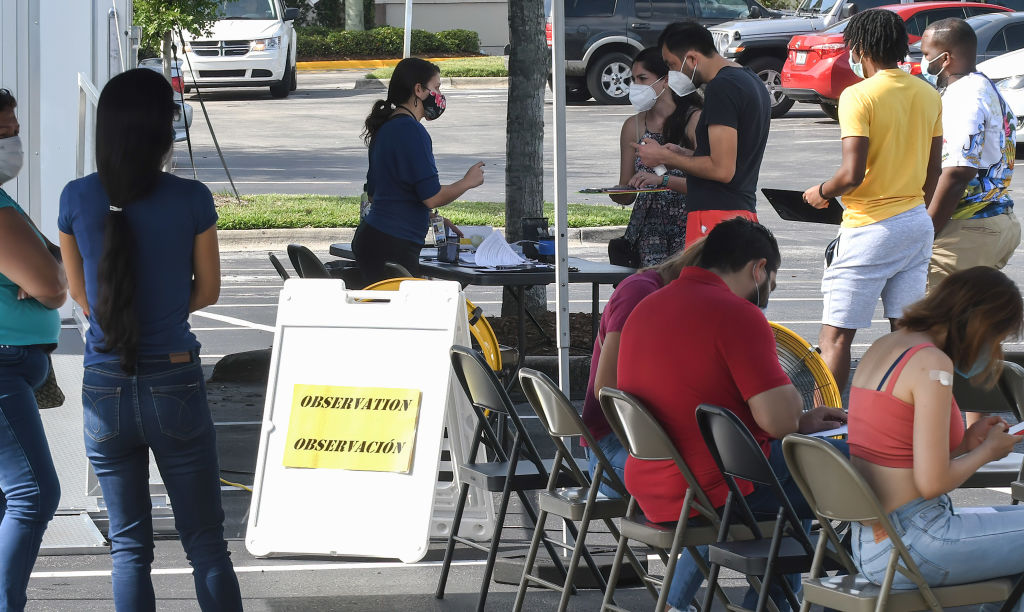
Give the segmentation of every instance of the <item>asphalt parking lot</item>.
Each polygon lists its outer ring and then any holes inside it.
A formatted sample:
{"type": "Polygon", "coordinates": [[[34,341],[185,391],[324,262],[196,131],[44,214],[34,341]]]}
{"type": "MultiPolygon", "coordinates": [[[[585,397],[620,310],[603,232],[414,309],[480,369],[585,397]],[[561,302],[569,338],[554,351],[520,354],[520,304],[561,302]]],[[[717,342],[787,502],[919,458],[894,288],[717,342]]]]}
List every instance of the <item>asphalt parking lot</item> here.
{"type": "MultiPolygon", "coordinates": [[[[299,73],[299,90],[286,100],[272,100],[264,90],[215,91],[205,96],[211,121],[241,193],[298,193],[359,194],[365,173],[365,149],[358,137],[363,117],[380,92],[352,89],[357,73],[299,73]]],[[[465,554],[453,570],[446,600],[433,599],[441,548],[436,542],[424,563],[405,565],[389,560],[256,559],[247,553],[241,540],[249,497],[241,492],[226,493],[230,544],[248,610],[463,610],[472,608],[482,569],[481,556],[465,554]]],[[[271,346],[280,280],[269,265],[267,249],[283,255],[285,244],[269,244],[258,250],[222,253],[223,287],[220,302],[193,315],[193,328],[203,344],[203,364],[212,365],[225,355],[271,346]]],[[[428,125],[443,182],[456,180],[475,160],[487,161],[487,183],[466,197],[498,201],[504,199],[505,90],[448,90],[449,106],[443,118],[428,125]]],[[[763,200],[759,205],[760,219],[777,234],[784,259],[768,311],[768,317],[789,327],[813,342],[818,333],[821,306],[822,249],[834,235],[834,228],[783,222],[763,200]]],[[[815,107],[797,105],[787,117],[774,121],[760,181],[763,187],[803,188],[827,178],[839,163],[839,128],[815,107]]],[[[617,183],[619,125],[629,115],[629,107],[604,107],[586,103],[568,108],[568,173],[571,201],[598,201],[596,197],[574,194],[580,188],[617,183]]],[[[31,583],[29,610],[110,610],[110,562],[105,556],[40,557],[31,583]]],[[[161,610],[197,610],[188,564],[176,539],[157,541],[154,580],[161,610]]],[[[228,189],[195,95],[185,97],[195,108],[194,141],[199,177],[216,192],[228,189]]],[[[262,406],[253,406],[241,412],[215,412],[224,445],[258,427],[262,406]]],[[[465,295],[491,315],[499,313],[501,295],[497,290],[469,287],[465,295]]],[[[956,501],[967,504],[1009,503],[1008,494],[990,490],[957,491],[956,501]]],[[[879,310],[873,328],[859,334],[854,349],[857,356],[888,329],[879,310]]],[[[510,610],[515,588],[493,584],[489,609],[510,610]]],[[[606,244],[573,242],[572,255],[596,259],[606,258],[606,244]]],[[[654,604],[643,591],[624,590],[620,603],[634,609],[650,609],[654,604]]],[[[590,286],[577,286],[570,293],[572,311],[590,310],[590,286]]],[[[528,610],[551,610],[558,599],[550,593],[535,593],[528,598],[528,610]]],[[[587,591],[574,599],[571,610],[595,610],[600,597],[587,591]]],[[[1006,271],[1019,283],[1024,283],[1024,258],[1018,253],[1006,271]]],[[[191,176],[186,148],[180,145],[175,156],[179,176],[191,176]]],[[[551,200],[551,162],[548,158],[544,191],[551,200]]],[[[612,289],[604,287],[600,296],[606,301],[612,289]]],[[[738,582],[731,581],[731,594],[738,593],[738,582]]],[[[1015,187],[1019,195],[1023,179],[1017,177],[1015,187]]]]}

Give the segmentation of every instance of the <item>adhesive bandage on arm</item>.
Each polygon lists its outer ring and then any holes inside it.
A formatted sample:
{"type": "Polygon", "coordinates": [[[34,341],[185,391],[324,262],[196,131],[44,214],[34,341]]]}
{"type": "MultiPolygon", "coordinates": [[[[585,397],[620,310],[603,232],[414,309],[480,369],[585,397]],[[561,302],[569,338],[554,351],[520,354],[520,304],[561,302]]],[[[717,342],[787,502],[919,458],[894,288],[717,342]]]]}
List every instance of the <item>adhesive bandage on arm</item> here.
{"type": "Polygon", "coordinates": [[[944,386],[951,386],[953,383],[953,375],[949,372],[941,370],[929,370],[929,379],[937,381],[944,386]]]}

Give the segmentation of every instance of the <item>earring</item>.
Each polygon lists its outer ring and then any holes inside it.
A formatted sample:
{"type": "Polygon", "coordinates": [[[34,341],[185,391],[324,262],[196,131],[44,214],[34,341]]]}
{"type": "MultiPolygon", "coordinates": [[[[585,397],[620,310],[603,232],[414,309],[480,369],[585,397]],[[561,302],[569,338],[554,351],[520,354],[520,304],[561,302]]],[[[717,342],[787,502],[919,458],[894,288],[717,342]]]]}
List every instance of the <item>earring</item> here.
{"type": "Polygon", "coordinates": [[[419,101],[419,99],[418,98],[414,98],[414,108],[417,107],[418,107],[419,101]]]}

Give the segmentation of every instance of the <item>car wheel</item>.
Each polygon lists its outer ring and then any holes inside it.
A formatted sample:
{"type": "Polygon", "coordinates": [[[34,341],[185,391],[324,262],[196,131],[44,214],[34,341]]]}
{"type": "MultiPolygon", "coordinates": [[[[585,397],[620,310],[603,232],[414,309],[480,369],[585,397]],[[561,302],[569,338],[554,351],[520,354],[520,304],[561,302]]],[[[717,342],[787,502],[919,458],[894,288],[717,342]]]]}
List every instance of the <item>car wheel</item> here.
{"type": "Polygon", "coordinates": [[[829,103],[821,103],[820,107],[825,114],[831,119],[835,121],[839,121],[838,109],[837,105],[829,103]]]}
{"type": "Polygon", "coordinates": [[[772,57],[759,57],[745,65],[759,76],[767,88],[771,99],[771,116],[775,118],[784,116],[793,105],[794,101],[783,94],[781,90],[781,72],[784,64],[783,60],[772,57]]]}
{"type": "Polygon", "coordinates": [[[291,80],[290,91],[296,91],[297,87],[297,66],[293,65],[291,73],[291,80]]]}
{"type": "Polygon", "coordinates": [[[587,72],[587,88],[591,96],[598,102],[602,104],[625,104],[629,102],[628,91],[631,80],[631,74],[632,58],[625,53],[617,52],[611,52],[600,56],[591,62],[587,72]]]}
{"type": "Polygon", "coordinates": [[[270,86],[270,93],[273,98],[286,98],[292,90],[292,82],[294,78],[294,73],[293,69],[288,68],[289,62],[286,62],[286,68],[283,76],[281,80],[275,83],[270,86]]]}

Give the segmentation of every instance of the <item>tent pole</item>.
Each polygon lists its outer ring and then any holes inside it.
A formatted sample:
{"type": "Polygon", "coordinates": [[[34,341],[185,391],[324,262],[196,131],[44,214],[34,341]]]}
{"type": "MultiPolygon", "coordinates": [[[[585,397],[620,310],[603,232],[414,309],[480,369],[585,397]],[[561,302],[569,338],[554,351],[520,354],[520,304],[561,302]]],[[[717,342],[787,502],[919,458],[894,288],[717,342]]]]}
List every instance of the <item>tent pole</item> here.
{"type": "Polygon", "coordinates": [[[411,56],[411,42],[412,22],[413,0],[405,0],[404,32],[403,49],[403,58],[407,58],[411,56]]]}
{"type": "Polygon", "coordinates": [[[567,214],[566,139],[566,110],[564,1],[556,0],[552,3],[552,72],[554,144],[554,161],[553,165],[555,193],[556,261],[556,308],[559,385],[565,396],[570,397],[569,358],[570,337],[569,322],[567,214]]]}

